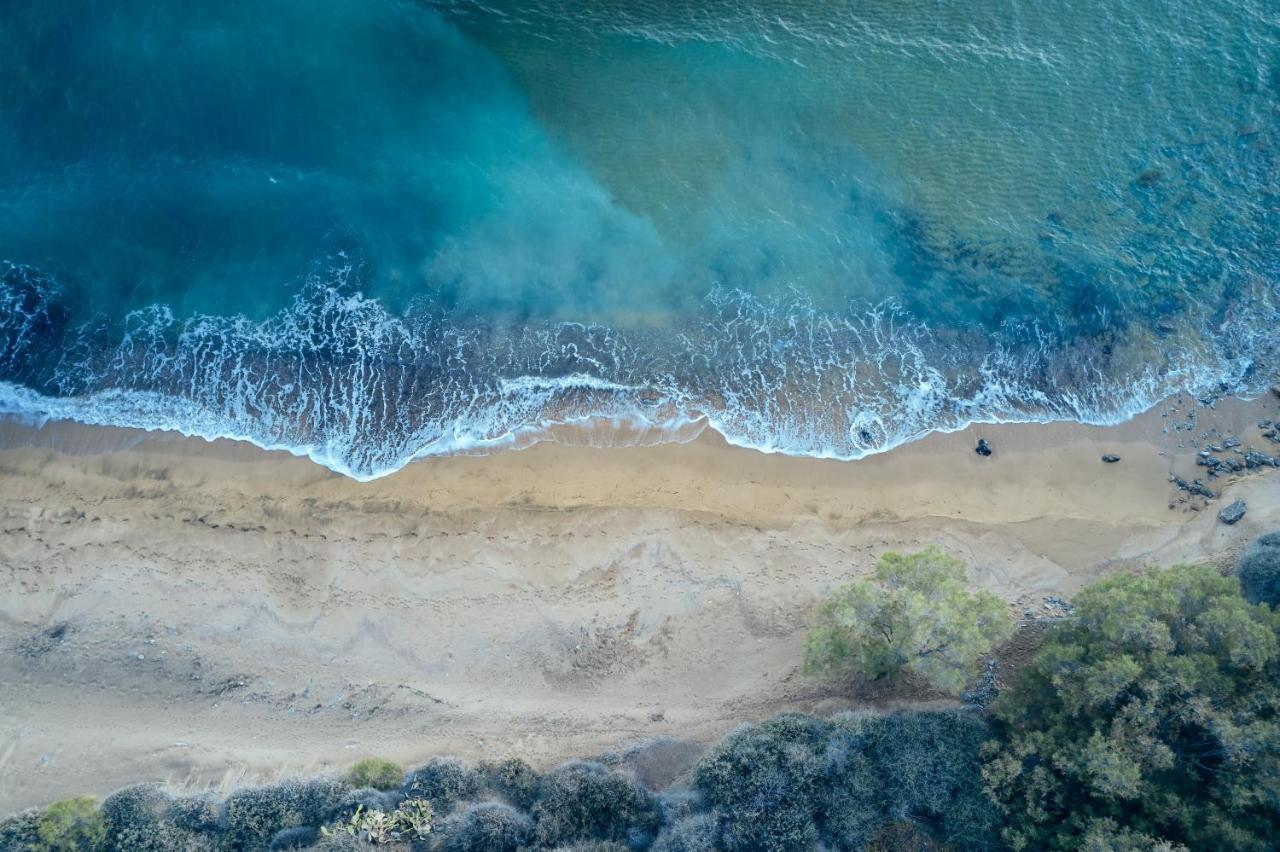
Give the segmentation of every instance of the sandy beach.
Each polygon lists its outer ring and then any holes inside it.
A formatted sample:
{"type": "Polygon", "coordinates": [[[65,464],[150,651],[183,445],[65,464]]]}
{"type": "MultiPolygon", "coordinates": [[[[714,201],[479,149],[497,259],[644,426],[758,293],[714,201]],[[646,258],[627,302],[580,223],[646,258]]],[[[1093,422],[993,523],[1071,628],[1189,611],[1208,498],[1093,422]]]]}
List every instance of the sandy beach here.
{"type": "Polygon", "coordinates": [[[223,785],[339,766],[372,754],[412,763],[437,753],[484,759],[517,754],[542,764],[668,738],[709,742],[740,722],[792,709],[817,712],[940,698],[808,679],[798,669],[810,614],[820,595],[870,569],[882,551],[935,544],[967,560],[973,581],[1003,596],[1017,619],[1046,615],[1045,596],[1067,596],[1104,572],[1185,561],[1227,564],[1252,536],[1280,526],[1280,472],[1271,470],[1205,480],[1218,498],[1187,497],[1169,479],[1204,477],[1195,453],[1229,434],[1273,456],[1280,448],[1260,436],[1257,421],[1280,416],[1280,400],[1270,397],[1207,408],[1174,400],[1120,426],[1000,425],[932,436],[881,456],[847,463],[772,456],[729,446],[710,432],[686,443],[613,450],[548,442],[517,453],[425,460],[374,483],[358,484],[303,459],[239,444],[57,424],[37,428],[10,422],[0,430],[0,745],[0,812],[153,778],[181,786],[223,785]],[[1247,501],[1248,515],[1234,527],[1219,522],[1216,511],[1236,498],[1247,501]],[[995,449],[987,459],[972,451],[979,436],[995,449]]]}

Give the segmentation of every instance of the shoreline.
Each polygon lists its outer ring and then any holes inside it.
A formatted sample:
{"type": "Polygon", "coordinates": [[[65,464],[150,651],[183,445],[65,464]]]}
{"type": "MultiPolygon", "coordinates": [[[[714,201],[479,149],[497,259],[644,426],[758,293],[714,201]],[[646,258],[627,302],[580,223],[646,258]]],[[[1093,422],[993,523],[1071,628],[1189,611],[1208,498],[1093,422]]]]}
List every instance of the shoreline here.
{"type": "Polygon", "coordinates": [[[1215,492],[1248,501],[1248,515],[1233,527],[1217,522],[1219,501],[1187,496],[1168,480],[1206,475],[1195,462],[1202,433],[1234,435],[1275,456],[1255,423],[1280,416],[1280,400],[1269,397],[1205,407],[1170,400],[1121,425],[995,424],[932,436],[850,463],[735,448],[710,429],[687,443],[603,449],[549,442],[496,455],[427,458],[373,482],[359,483],[302,458],[241,443],[60,423],[38,428],[0,421],[0,565],[10,590],[0,607],[0,740],[0,812],[151,778],[182,786],[223,785],[320,770],[377,754],[413,765],[434,753],[484,759],[518,754],[540,765],[658,737],[711,741],[739,723],[789,709],[819,711],[937,700],[928,694],[884,694],[861,685],[829,685],[797,673],[807,620],[819,596],[871,568],[881,551],[937,544],[968,562],[975,582],[1000,594],[1019,618],[1108,571],[1181,561],[1225,563],[1252,537],[1280,525],[1280,474],[1275,470],[1207,481],[1215,492]],[[979,436],[995,450],[987,459],[973,452],[979,436]]]}

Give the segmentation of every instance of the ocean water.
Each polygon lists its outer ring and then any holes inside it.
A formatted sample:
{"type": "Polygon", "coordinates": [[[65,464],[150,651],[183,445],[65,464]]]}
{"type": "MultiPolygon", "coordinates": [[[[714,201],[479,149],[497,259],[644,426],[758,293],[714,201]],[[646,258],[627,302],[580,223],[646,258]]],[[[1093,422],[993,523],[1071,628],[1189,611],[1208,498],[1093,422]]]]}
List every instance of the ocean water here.
{"type": "Polygon", "coordinates": [[[976,421],[1122,421],[1175,391],[1207,396],[1255,393],[1277,377],[1280,360],[1280,5],[1259,0],[822,0],[557,0],[517,3],[500,0],[8,0],[0,17],[0,413],[233,437],[295,452],[354,477],[375,478],[426,455],[527,446],[554,424],[593,423],[606,442],[676,440],[706,426],[761,451],[852,459],[976,421]]]}

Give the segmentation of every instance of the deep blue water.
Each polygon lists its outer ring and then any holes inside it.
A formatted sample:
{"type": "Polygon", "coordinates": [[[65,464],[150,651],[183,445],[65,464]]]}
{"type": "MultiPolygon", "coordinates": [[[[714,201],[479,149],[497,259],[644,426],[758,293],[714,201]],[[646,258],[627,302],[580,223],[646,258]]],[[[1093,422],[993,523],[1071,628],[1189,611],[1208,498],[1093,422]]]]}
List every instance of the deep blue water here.
{"type": "Polygon", "coordinates": [[[0,412],[242,438],[299,452],[359,478],[390,472],[416,456],[527,443],[548,424],[598,417],[659,433],[702,420],[736,443],[771,451],[852,459],[976,420],[1123,420],[1169,393],[1251,394],[1276,376],[1280,343],[1280,5],[1254,0],[993,0],[561,2],[342,0],[10,0],[0,16],[0,412]]]}

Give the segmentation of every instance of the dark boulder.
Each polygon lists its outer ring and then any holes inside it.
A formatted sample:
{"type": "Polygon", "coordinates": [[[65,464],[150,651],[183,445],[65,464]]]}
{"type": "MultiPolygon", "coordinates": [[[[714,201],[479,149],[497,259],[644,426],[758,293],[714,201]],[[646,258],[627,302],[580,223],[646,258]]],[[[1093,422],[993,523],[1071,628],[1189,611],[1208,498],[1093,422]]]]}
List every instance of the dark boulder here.
{"type": "Polygon", "coordinates": [[[1243,518],[1246,513],[1246,504],[1244,500],[1238,499],[1219,511],[1218,516],[1219,520],[1228,525],[1233,525],[1243,518]]]}

